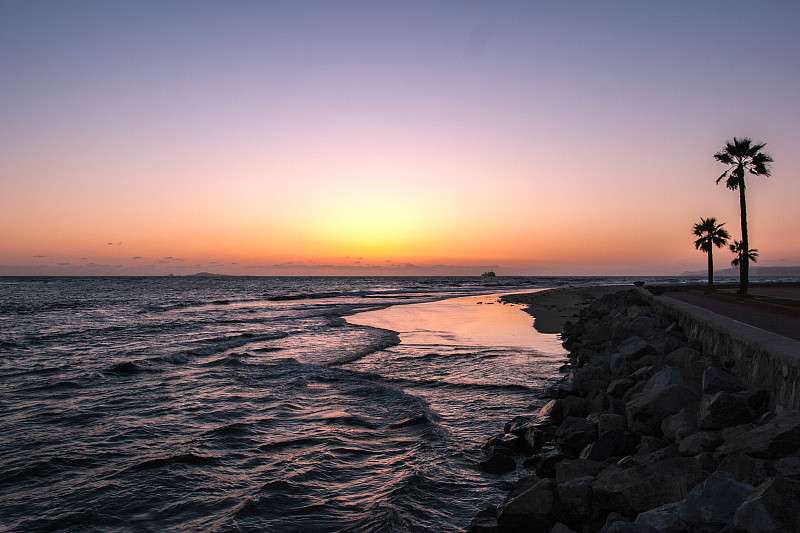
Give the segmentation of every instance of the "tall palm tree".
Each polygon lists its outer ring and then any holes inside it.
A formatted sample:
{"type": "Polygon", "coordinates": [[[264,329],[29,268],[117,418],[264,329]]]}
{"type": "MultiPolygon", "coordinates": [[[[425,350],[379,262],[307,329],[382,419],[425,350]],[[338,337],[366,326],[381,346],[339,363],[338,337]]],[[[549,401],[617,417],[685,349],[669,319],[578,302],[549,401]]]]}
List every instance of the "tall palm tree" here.
{"type": "Polygon", "coordinates": [[[694,241],[695,248],[708,254],[708,282],[710,287],[713,287],[713,247],[719,248],[725,245],[730,237],[726,229],[723,229],[724,223],[717,224],[717,219],[713,217],[705,219],[701,217],[700,222],[693,225],[693,234],[699,238],[694,241]]]}
{"type": "MultiPolygon", "coordinates": [[[[736,257],[731,261],[731,265],[734,267],[740,266],[744,252],[744,248],[742,242],[734,239],[734,243],[729,245],[731,252],[735,253],[736,257]]],[[[758,253],[758,249],[750,249],[747,253],[748,261],[757,262],[758,253]]]]}
{"type": "MultiPolygon", "coordinates": [[[[733,141],[727,141],[724,149],[714,155],[715,159],[730,167],[717,179],[717,183],[726,178],[726,188],[739,191],[740,212],[742,239],[742,249],[749,250],[745,189],[745,174],[749,173],[757,176],[770,176],[771,171],[769,165],[773,160],[768,154],[761,152],[767,143],[754,144],[751,139],[734,137],[733,141]]],[[[738,292],[742,294],[747,294],[749,283],[749,255],[744,254],[739,264],[740,272],[740,286],[738,292]]]]}

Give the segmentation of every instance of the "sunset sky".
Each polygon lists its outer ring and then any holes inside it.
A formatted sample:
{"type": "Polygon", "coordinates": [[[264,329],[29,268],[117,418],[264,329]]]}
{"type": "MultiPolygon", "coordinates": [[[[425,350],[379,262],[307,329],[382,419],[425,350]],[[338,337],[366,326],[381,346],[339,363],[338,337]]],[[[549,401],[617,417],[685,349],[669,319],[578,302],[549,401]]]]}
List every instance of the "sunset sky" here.
{"type": "MultiPolygon", "coordinates": [[[[706,268],[706,257],[694,249],[690,227],[702,217],[716,216],[738,238],[738,194],[714,183],[725,168],[712,157],[734,135],[764,142],[773,158],[772,177],[748,180],[750,239],[763,267],[800,264],[800,1],[760,2],[311,1],[1,1],[0,19],[0,274],[183,274],[201,271],[256,275],[358,274],[476,274],[490,268],[503,275],[673,274],[706,268]]],[[[732,254],[720,250],[716,264],[727,267],[732,254]]]]}

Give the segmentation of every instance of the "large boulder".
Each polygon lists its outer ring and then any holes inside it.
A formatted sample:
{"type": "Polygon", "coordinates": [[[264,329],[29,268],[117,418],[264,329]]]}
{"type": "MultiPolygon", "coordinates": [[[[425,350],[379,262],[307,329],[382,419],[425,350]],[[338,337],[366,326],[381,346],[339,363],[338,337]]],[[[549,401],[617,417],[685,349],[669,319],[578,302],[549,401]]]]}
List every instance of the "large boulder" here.
{"type": "Polygon", "coordinates": [[[584,418],[569,416],[564,421],[559,427],[556,436],[556,442],[566,456],[572,457],[576,457],[580,454],[581,450],[597,438],[597,426],[590,421],[584,418]]]}
{"type": "Polygon", "coordinates": [[[586,400],[575,396],[569,396],[565,398],[552,400],[542,407],[536,417],[536,423],[546,425],[559,425],[566,417],[571,416],[582,417],[586,416],[586,400]]]}
{"type": "Polygon", "coordinates": [[[634,523],[651,527],[657,532],[716,532],[726,527],[730,528],[733,524],[734,514],[739,506],[755,489],[752,485],[742,483],[720,473],[715,473],[689,492],[683,500],[661,506],[639,514],[634,523]]]}
{"type": "Polygon", "coordinates": [[[676,442],[697,431],[697,413],[692,409],[682,409],[676,414],[665,418],[662,422],[661,427],[664,438],[670,442],[676,442]]]}
{"type": "Polygon", "coordinates": [[[593,497],[597,505],[603,509],[618,512],[633,520],[639,513],[669,503],[679,501],[685,497],[691,489],[704,480],[706,474],[696,459],[677,457],[634,466],[623,470],[610,468],[600,473],[593,485],[593,497]]]}
{"type": "Polygon", "coordinates": [[[753,533],[763,533],[796,532],[800,531],[800,485],[800,481],[782,477],[770,479],[758,486],[755,490],[736,510],[734,518],[734,527],[753,533]]]}
{"type": "Polygon", "coordinates": [[[714,451],[723,441],[722,437],[716,433],[707,431],[693,434],[682,439],[679,443],[679,453],[684,456],[695,456],[702,453],[714,451]]]}
{"type": "Polygon", "coordinates": [[[499,533],[499,527],[496,516],[496,509],[487,509],[478,512],[472,520],[467,529],[467,533],[499,533]]]}
{"type": "Polygon", "coordinates": [[[592,494],[592,485],[595,480],[592,476],[586,475],[569,480],[558,484],[558,494],[563,510],[570,515],[575,515],[583,517],[587,516],[594,510],[591,502],[592,494]]]}
{"type": "Polygon", "coordinates": [[[753,421],[754,415],[750,408],[747,397],[737,394],[720,391],[710,396],[704,396],[700,403],[698,414],[698,426],[703,429],[719,429],[753,421]]]}
{"type": "Polygon", "coordinates": [[[740,453],[735,453],[729,455],[722,460],[718,466],[717,471],[722,472],[731,477],[740,481],[754,486],[758,486],[772,476],[774,468],[774,461],[759,459],[740,453]]]}
{"type": "Polygon", "coordinates": [[[557,485],[554,479],[542,479],[523,493],[507,501],[498,508],[497,521],[503,531],[515,532],[520,531],[538,533],[547,533],[555,522],[555,517],[557,498],[557,485]]]}
{"type": "Polygon", "coordinates": [[[585,396],[591,392],[598,389],[606,389],[611,380],[611,373],[604,365],[587,365],[576,369],[573,369],[567,377],[567,381],[572,387],[573,392],[580,396],[585,396]]]}
{"type": "Polygon", "coordinates": [[[616,351],[611,357],[609,361],[610,370],[613,375],[618,376],[626,369],[630,369],[633,362],[645,355],[654,351],[652,347],[643,339],[637,336],[633,336],[626,339],[619,345],[616,351]]]}
{"type": "Polygon", "coordinates": [[[732,526],[737,508],[753,493],[754,489],[752,485],[738,481],[720,472],[715,472],[702,483],[693,489],[678,506],[678,513],[681,520],[685,523],[690,525],[689,531],[718,531],[724,527],[732,526]]]}
{"type": "Polygon", "coordinates": [[[479,463],[479,468],[486,473],[495,474],[503,474],[512,471],[516,468],[516,462],[512,457],[499,453],[493,453],[491,456],[479,463]]]}
{"type": "Polygon", "coordinates": [[[718,392],[723,392],[732,393],[745,391],[747,388],[739,379],[719,368],[711,366],[704,371],[702,379],[702,395],[712,395],[718,392]]]}
{"type": "Polygon", "coordinates": [[[605,461],[613,457],[623,457],[634,453],[640,441],[640,437],[637,434],[626,431],[606,431],[599,438],[585,447],[580,454],[580,458],[587,459],[600,462],[605,461]]]}
{"type": "Polygon", "coordinates": [[[594,477],[601,471],[606,468],[605,464],[596,461],[583,459],[564,459],[555,466],[556,481],[560,484],[579,477],[586,476],[594,477]]]}
{"type": "Polygon", "coordinates": [[[779,459],[787,456],[800,449],[800,412],[788,412],[779,415],[769,422],[751,430],[738,432],[732,437],[719,446],[716,453],[721,457],[735,453],[743,453],[753,457],[764,459],[779,459]]]}
{"type": "Polygon", "coordinates": [[[642,391],[646,393],[662,390],[668,387],[677,386],[687,387],[680,369],[673,366],[667,366],[655,373],[648,379],[642,391]]]}
{"type": "Polygon", "coordinates": [[[684,345],[668,353],[666,357],[670,365],[682,368],[687,366],[692,362],[697,360],[703,357],[701,353],[689,347],[684,345]]]}
{"type": "Polygon", "coordinates": [[[598,436],[606,432],[611,431],[627,431],[627,418],[622,415],[611,413],[594,413],[586,418],[592,421],[597,425],[598,436]]]}
{"type": "Polygon", "coordinates": [[[687,388],[680,386],[672,386],[650,392],[644,392],[634,395],[626,405],[629,430],[645,435],[661,436],[662,432],[661,428],[662,422],[666,417],[676,414],[697,399],[687,388]]]}

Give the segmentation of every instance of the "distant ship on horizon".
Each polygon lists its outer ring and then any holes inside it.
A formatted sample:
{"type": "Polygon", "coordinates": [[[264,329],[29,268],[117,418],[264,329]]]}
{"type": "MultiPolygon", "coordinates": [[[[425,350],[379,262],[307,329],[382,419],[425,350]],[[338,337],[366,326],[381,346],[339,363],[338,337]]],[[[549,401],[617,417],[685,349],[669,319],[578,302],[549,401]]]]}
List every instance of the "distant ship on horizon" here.
{"type": "Polygon", "coordinates": [[[480,275],[483,277],[495,277],[496,275],[494,271],[487,271],[480,275]]]}

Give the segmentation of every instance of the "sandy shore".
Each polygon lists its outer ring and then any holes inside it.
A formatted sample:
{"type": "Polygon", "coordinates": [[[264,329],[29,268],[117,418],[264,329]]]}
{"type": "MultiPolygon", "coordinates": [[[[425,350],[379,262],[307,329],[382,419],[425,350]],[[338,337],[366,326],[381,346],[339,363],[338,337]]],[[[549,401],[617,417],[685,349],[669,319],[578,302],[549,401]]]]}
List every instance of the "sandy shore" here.
{"type": "Polygon", "coordinates": [[[512,294],[503,296],[500,300],[509,303],[527,305],[524,310],[535,317],[534,327],[539,333],[554,334],[561,333],[564,323],[568,320],[575,317],[582,305],[602,295],[632,288],[630,285],[613,285],[615,286],[564,287],[529,293],[512,294]]]}

